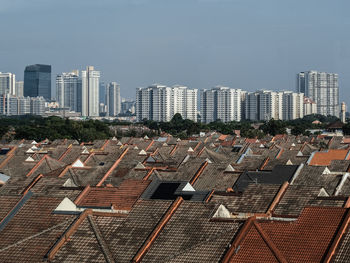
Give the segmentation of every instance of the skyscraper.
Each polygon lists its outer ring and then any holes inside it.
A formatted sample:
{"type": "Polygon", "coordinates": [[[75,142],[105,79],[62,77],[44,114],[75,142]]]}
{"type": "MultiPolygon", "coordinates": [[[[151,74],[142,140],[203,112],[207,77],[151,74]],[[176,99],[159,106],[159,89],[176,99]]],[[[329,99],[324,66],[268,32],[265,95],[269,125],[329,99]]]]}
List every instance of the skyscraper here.
{"type": "Polygon", "coordinates": [[[297,75],[297,91],[305,94],[305,96],[311,99],[316,102],[317,106],[317,113],[327,116],[327,115],[331,115],[339,117],[339,95],[338,74],[332,73],[321,72],[313,71],[305,71],[307,72],[302,72],[297,75]]]}
{"type": "Polygon", "coordinates": [[[26,67],[24,73],[24,96],[35,97],[41,96],[45,98],[43,99],[50,100],[51,98],[51,65],[34,64],[36,65],[31,65],[26,67]]]}
{"type": "Polygon", "coordinates": [[[57,100],[59,103],[60,107],[67,107],[74,111],[79,112],[81,111],[81,105],[80,101],[77,97],[81,97],[82,87],[82,81],[79,75],[79,71],[71,71],[73,72],[58,74],[56,78],[56,92],[57,100]]]}
{"type": "Polygon", "coordinates": [[[23,97],[24,93],[23,94],[24,86],[24,82],[22,81],[16,81],[15,86],[15,95],[19,97],[23,97]]]}
{"type": "Polygon", "coordinates": [[[285,120],[292,120],[296,119],[301,118],[304,116],[304,94],[302,93],[297,93],[289,91],[286,91],[282,92],[282,119],[285,120]]]}
{"type": "Polygon", "coordinates": [[[0,94],[7,94],[16,95],[15,82],[16,84],[15,78],[15,74],[9,73],[1,73],[0,71],[0,94]]]}
{"type": "Polygon", "coordinates": [[[187,87],[178,85],[173,87],[169,87],[161,85],[155,84],[145,88],[138,88],[136,92],[136,109],[137,121],[141,121],[145,119],[157,121],[170,121],[175,114],[178,113],[185,119],[197,120],[197,89],[188,89],[187,87]]]}
{"type": "Polygon", "coordinates": [[[107,97],[106,104],[107,102],[107,112],[109,116],[117,116],[121,111],[121,105],[120,90],[120,86],[116,82],[112,82],[107,85],[106,93],[107,97]]]}
{"type": "Polygon", "coordinates": [[[343,123],[347,122],[346,121],[346,103],[344,102],[341,103],[341,107],[340,118],[343,123]]]}
{"type": "Polygon", "coordinates": [[[226,87],[218,86],[210,90],[201,90],[201,121],[204,123],[209,123],[217,120],[221,120],[222,122],[239,121],[241,120],[241,89],[233,89],[226,87]]]}
{"type": "Polygon", "coordinates": [[[99,116],[99,85],[100,73],[99,71],[95,71],[93,66],[87,66],[86,71],[82,71],[82,85],[81,102],[82,108],[81,113],[82,111],[82,116],[99,116]]]}
{"type": "Polygon", "coordinates": [[[278,92],[266,90],[259,90],[259,91],[248,93],[246,95],[245,102],[246,118],[250,120],[260,120],[267,121],[271,119],[283,119],[283,92],[278,92]]]}

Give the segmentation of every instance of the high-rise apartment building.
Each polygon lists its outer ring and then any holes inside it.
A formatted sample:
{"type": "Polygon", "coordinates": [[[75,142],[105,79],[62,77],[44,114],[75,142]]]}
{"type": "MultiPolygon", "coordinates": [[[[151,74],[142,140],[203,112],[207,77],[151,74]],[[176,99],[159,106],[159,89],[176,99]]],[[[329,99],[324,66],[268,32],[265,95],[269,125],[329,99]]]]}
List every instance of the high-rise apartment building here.
{"type": "Polygon", "coordinates": [[[226,87],[218,86],[214,88],[209,90],[201,90],[201,94],[200,98],[201,102],[201,121],[204,123],[209,123],[214,121],[221,120],[222,122],[239,121],[241,120],[241,89],[233,89],[226,87]]]}
{"type": "Polygon", "coordinates": [[[246,113],[245,115],[248,120],[258,120],[267,121],[271,119],[283,119],[283,92],[277,92],[265,90],[262,90],[254,92],[248,93],[247,92],[245,102],[244,100],[246,113]]]}
{"type": "Polygon", "coordinates": [[[43,115],[45,111],[45,99],[42,97],[18,97],[13,95],[7,94],[2,94],[4,95],[0,95],[0,115],[5,115],[9,116],[22,115],[30,114],[35,115],[43,115]]]}
{"type": "Polygon", "coordinates": [[[23,97],[24,95],[23,91],[24,89],[24,82],[22,81],[16,81],[15,86],[15,95],[19,97],[23,97]]]}
{"type": "Polygon", "coordinates": [[[106,92],[107,100],[106,98],[107,108],[107,114],[110,116],[117,116],[121,111],[121,105],[120,90],[120,86],[116,82],[112,82],[107,85],[106,92]]]}
{"type": "Polygon", "coordinates": [[[300,118],[303,118],[304,114],[304,94],[302,93],[297,93],[289,91],[284,91],[282,95],[282,120],[292,120],[300,118]]]}
{"type": "Polygon", "coordinates": [[[79,75],[79,71],[71,71],[73,72],[58,74],[56,77],[56,97],[57,101],[62,108],[68,108],[73,111],[77,112],[81,112],[81,101],[82,85],[82,81],[79,75]]]}
{"type": "Polygon", "coordinates": [[[136,109],[135,105],[135,101],[130,101],[123,99],[122,98],[121,107],[121,113],[125,114],[126,113],[130,112],[131,114],[135,114],[136,110],[135,107],[136,109]]]}
{"type": "Polygon", "coordinates": [[[157,121],[170,121],[175,114],[178,113],[185,119],[189,119],[197,122],[197,89],[188,89],[187,87],[178,85],[173,87],[169,87],[156,84],[145,88],[138,88],[136,92],[136,109],[137,121],[141,121],[145,119],[157,121]]]}
{"type": "Polygon", "coordinates": [[[303,101],[304,105],[304,116],[313,114],[317,114],[317,106],[316,102],[315,102],[309,98],[308,97],[304,97],[304,103],[303,101]]]}
{"type": "Polygon", "coordinates": [[[341,103],[341,107],[340,118],[343,123],[347,122],[346,121],[346,103],[344,102],[341,103]]]}
{"type": "Polygon", "coordinates": [[[248,120],[254,120],[267,121],[271,119],[280,120],[291,120],[304,117],[304,95],[301,93],[297,93],[289,91],[283,91],[279,92],[264,90],[254,92],[250,92],[245,95],[243,102],[245,110],[245,118],[248,120]]]}
{"type": "Polygon", "coordinates": [[[51,65],[34,64],[36,65],[31,65],[26,67],[24,73],[24,96],[35,97],[41,96],[45,98],[43,99],[50,100],[51,98],[51,65]]]}
{"type": "Polygon", "coordinates": [[[7,94],[16,95],[15,82],[16,84],[15,78],[15,74],[11,73],[4,73],[0,72],[0,94],[7,94]]]}
{"type": "Polygon", "coordinates": [[[82,116],[90,116],[94,117],[99,116],[99,87],[100,71],[96,71],[93,66],[88,66],[84,72],[83,70],[81,75],[82,79],[82,85],[81,102],[82,108],[81,110],[82,116]]]}
{"type": "Polygon", "coordinates": [[[305,71],[307,72],[302,72],[297,75],[297,91],[304,94],[311,99],[316,102],[317,106],[317,113],[325,116],[330,115],[339,117],[339,95],[338,74],[332,73],[321,72],[313,71],[305,71]]]}

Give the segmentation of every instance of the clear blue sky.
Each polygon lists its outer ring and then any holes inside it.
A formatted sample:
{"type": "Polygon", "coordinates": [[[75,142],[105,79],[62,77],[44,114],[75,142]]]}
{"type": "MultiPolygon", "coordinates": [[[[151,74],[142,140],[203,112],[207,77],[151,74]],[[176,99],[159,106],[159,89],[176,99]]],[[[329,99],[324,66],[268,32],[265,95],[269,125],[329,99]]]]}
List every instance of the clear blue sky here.
{"type": "Polygon", "coordinates": [[[0,71],[16,73],[18,79],[23,79],[23,69],[27,64],[44,63],[52,65],[53,79],[57,73],[83,68],[87,65],[93,65],[102,72],[102,81],[116,81],[121,84],[122,97],[134,98],[135,88],[155,83],[160,83],[168,85],[181,84],[200,89],[220,85],[252,91],[258,89],[295,90],[297,72],[311,69],[339,73],[341,99],[350,104],[350,0],[344,0],[92,0],[0,0],[0,21],[1,27],[0,50],[0,71]]]}

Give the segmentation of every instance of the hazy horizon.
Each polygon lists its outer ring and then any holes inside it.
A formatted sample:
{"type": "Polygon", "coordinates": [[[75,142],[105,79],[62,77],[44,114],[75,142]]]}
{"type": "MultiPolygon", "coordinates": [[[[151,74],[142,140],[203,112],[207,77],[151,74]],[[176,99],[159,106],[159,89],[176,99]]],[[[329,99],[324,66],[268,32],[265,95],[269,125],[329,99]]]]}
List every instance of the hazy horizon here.
{"type": "Polygon", "coordinates": [[[24,67],[31,64],[52,64],[52,85],[57,73],[66,72],[76,69],[82,70],[89,64],[102,72],[101,81],[107,82],[116,81],[121,85],[121,96],[134,99],[136,88],[158,83],[169,85],[181,84],[193,88],[202,89],[220,85],[251,91],[260,89],[281,90],[295,90],[297,72],[312,70],[339,73],[340,100],[349,104],[350,66],[350,19],[348,13],[350,2],[345,0],[334,1],[316,0],[303,1],[253,0],[122,0],[86,1],[2,0],[0,7],[0,22],[4,25],[0,48],[1,55],[0,72],[14,72],[18,80],[23,80],[24,67]]]}

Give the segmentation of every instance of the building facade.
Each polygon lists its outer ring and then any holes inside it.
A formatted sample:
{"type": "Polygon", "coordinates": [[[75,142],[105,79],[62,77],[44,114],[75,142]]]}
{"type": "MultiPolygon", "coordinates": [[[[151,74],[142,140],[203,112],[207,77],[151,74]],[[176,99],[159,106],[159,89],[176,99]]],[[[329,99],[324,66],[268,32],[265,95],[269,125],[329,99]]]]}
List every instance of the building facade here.
{"type": "Polygon", "coordinates": [[[304,97],[304,102],[303,100],[304,106],[304,116],[313,114],[317,114],[317,106],[316,102],[315,102],[311,99],[307,97],[304,97]]]}
{"type": "Polygon", "coordinates": [[[19,97],[23,97],[24,95],[23,91],[24,89],[24,82],[22,81],[16,81],[15,86],[15,95],[19,97]]]}
{"type": "Polygon", "coordinates": [[[37,64],[31,65],[26,67],[24,73],[24,96],[34,97],[38,97],[42,96],[44,99],[49,100],[51,99],[51,65],[46,65],[37,64]]]}
{"type": "Polygon", "coordinates": [[[201,94],[200,98],[201,104],[201,121],[204,123],[209,123],[214,121],[221,120],[222,122],[239,121],[241,120],[241,89],[233,89],[226,87],[218,86],[210,90],[201,90],[201,94]]]}
{"type": "Polygon", "coordinates": [[[285,91],[282,95],[282,120],[292,120],[300,118],[303,118],[304,114],[304,94],[302,93],[297,93],[289,91],[285,91]]]}
{"type": "Polygon", "coordinates": [[[340,108],[339,105],[339,93],[338,74],[332,73],[312,71],[305,71],[307,72],[302,72],[297,75],[297,91],[304,94],[311,99],[316,102],[317,106],[317,113],[325,116],[330,115],[339,117],[340,108]]]}
{"type": "Polygon", "coordinates": [[[171,87],[155,84],[146,88],[138,88],[136,91],[136,109],[137,121],[141,121],[145,119],[157,121],[170,121],[175,114],[178,113],[185,119],[189,119],[197,122],[197,89],[188,89],[187,87],[178,85],[171,87]]]}
{"type": "Polygon", "coordinates": [[[88,66],[84,72],[83,70],[81,75],[82,79],[82,83],[81,102],[81,106],[82,104],[81,110],[82,116],[88,116],[95,117],[99,116],[99,87],[100,71],[96,71],[93,66],[88,66]]]}
{"type": "Polygon", "coordinates": [[[56,98],[61,108],[68,108],[72,111],[81,112],[81,99],[82,87],[82,81],[79,75],[79,71],[73,71],[68,73],[63,73],[56,76],[56,98]]]}
{"type": "Polygon", "coordinates": [[[108,116],[117,116],[121,111],[121,105],[120,88],[119,84],[118,84],[115,82],[110,82],[112,83],[108,83],[106,90],[106,94],[107,112],[108,116]]]}
{"type": "Polygon", "coordinates": [[[122,98],[121,107],[121,113],[123,113],[124,114],[130,112],[128,113],[135,114],[136,110],[135,101],[131,101],[123,99],[122,98]]]}
{"type": "Polygon", "coordinates": [[[15,74],[11,73],[4,73],[0,72],[0,94],[7,94],[16,95],[16,89],[15,87],[16,83],[15,78],[15,74]]]}
{"type": "Polygon", "coordinates": [[[13,95],[7,94],[2,94],[4,95],[0,95],[0,115],[12,116],[19,115],[24,115],[28,114],[37,115],[44,115],[45,111],[45,99],[42,97],[18,97],[13,95]]]}

